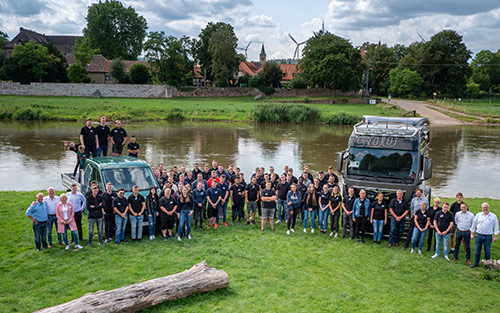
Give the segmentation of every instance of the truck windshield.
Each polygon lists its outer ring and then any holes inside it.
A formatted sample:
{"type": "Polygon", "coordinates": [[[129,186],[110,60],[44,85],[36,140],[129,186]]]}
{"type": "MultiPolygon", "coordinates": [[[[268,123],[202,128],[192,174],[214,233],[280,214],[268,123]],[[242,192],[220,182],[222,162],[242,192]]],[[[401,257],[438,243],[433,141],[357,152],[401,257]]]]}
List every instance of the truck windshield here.
{"type": "Polygon", "coordinates": [[[347,175],[354,175],[387,178],[392,178],[408,180],[409,179],[413,180],[416,179],[418,162],[417,159],[417,151],[409,151],[386,149],[376,149],[351,147],[349,150],[349,158],[347,166],[347,175]]]}
{"type": "Polygon", "coordinates": [[[122,188],[127,192],[132,191],[132,186],[137,185],[140,190],[147,190],[151,187],[156,185],[152,172],[149,168],[143,167],[136,167],[134,168],[126,168],[106,169],[102,171],[104,183],[111,182],[113,186],[113,191],[116,191],[122,188]]]}

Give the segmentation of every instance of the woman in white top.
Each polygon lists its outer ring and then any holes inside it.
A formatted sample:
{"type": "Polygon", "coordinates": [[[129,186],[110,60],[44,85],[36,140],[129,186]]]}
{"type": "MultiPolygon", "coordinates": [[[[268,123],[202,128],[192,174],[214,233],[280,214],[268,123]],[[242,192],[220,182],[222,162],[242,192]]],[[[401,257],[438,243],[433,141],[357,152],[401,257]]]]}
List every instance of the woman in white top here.
{"type": "Polygon", "coordinates": [[[78,244],[78,235],[76,231],[76,223],[74,217],[74,209],[71,203],[67,201],[67,197],[65,193],[60,196],[60,203],[56,206],[57,228],[58,233],[63,233],[63,239],[65,243],[65,249],[68,250],[69,246],[67,235],[67,230],[70,229],[75,245],[75,249],[80,249],[83,247],[78,244]]]}

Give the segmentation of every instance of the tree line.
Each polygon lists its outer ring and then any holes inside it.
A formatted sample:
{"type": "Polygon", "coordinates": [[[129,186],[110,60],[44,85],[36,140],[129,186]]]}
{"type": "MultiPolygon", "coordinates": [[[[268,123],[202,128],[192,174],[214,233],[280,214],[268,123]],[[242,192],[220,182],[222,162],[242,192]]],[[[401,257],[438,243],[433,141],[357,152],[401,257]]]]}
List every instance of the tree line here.
{"type": "MultiPolygon", "coordinates": [[[[209,22],[196,38],[185,36],[179,38],[160,31],[148,31],[147,21],[131,7],[125,7],[121,2],[112,0],[96,3],[89,6],[86,18],[87,24],[83,31],[83,37],[77,39],[73,51],[75,63],[68,67],[65,58],[51,44],[41,45],[30,42],[17,45],[9,59],[0,58],[0,79],[28,83],[32,81],[57,82],[91,82],[86,69],[96,53],[112,61],[110,73],[118,83],[163,83],[179,87],[192,84],[194,63],[199,64],[204,77],[215,85],[226,87],[242,85],[258,88],[267,93],[272,93],[276,87],[299,88],[318,87],[345,90],[361,90],[367,83],[371,94],[382,96],[390,94],[403,97],[462,96],[467,94],[496,93],[500,91],[500,52],[481,51],[471,61],[471,51],[466,47],[461,35],[452,30],[444,30],[432,36],[429,41],[415,42],[407,46],[397,44],[391,47],[381,43],[366,43],[356,48],[349,40],[323,30],[313,33],[304,46],[302,59],[298,62],[299,73],[290,83],[282,85],[282,71],[276,63],[267,62],[257,76],[237,77],[238,66],[246,57],[236,52],[238,39],[231,24],[220,22],[209,22]],[[133,65],[127,73],[123,60],[136,60],[140,56],[148,61],[149,66],[139,63],[133,65]]],[[[4,46],[8,41],[7,34],[0,32],[0,45],[4,46]]]]}

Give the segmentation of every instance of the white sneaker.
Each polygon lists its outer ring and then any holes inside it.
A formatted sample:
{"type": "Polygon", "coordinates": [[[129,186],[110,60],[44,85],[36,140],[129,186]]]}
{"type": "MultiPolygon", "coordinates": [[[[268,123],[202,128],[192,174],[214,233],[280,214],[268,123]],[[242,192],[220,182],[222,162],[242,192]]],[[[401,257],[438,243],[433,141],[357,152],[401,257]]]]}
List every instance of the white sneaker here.
{"type": "Polygon", "coordinates": [[[312,228],[311,231],[311,233],[314,233],[314,228],[312,228]]]}
{"type": "Polygon", "coordinates": [[[152,238],[155,239],[156,239],[155,235],[152,235],[152,238]]]}
{"type": "Polygon", "coordinates": [[[422,255],[422,252],[419,248],[418,253],[418,255],[422,255]]]}
{"type": "Polygon", "coordinates": [[[449,257],[446,255],[443,257],[448,261],[450,261],[449,257]]]}
{"type": "Polygon", "coordinates": [[[338,233],[335,233],[334,237],[337,238],[338,237],[338,233]]]}
{"type": "Polygon", "coordinates": [[[278,219],[276,222],[276,224],[280,223],[282,221],[278,219]]]}
{"type": "Polygon", "coordinates": [[[68,246],[67,244],[65,247],[65,250],[69,250],[70,248],[69,244],[68,246]]]}
{"type": "Polygon", "coordinates": [[[333,236],[333,232],[332,231],[329,235],[329,236],[333,236]]]}
{"type": "Polygon", "coordinates": [[[286,234],[287,233],[288,236],[290,234],[290,230],[287,230],[286,234]]]}
{"type": "Polygon", "coordinates": [[[304,229],[304,233],[308,232],[307,231],[305,227],[304,229]]]}
{"type": "Polygon", "coordinates": [[[108,238],[107,240],[106,238],[104,242],[105,243],[109,242],[108,238]]]}
{"type": "Polygon", "coordinates": [[[414,253],[416,251],[413,249],[411,249],[410,253],[414,253]]]}
{"type": "Polygon", "coordinates": [[[150,234],[149,239],[149,240],[153,240],[153,238],[150,234]]]}
{"type": "Polygon", "coordinates": [[[291,232],[294,233],[294,229],[292,228],[291,227],[291,232]]]}
{"type": "Polygon", "coordinates": [[[181,237],[179,236],[177,236],[177,240],[180,241],[181,241],[181,237]]]}
{"type": "Polygon", "coordinates": [[[76,245],[75,248],[77,249],[81,249],[84,248],[80,245],[76,245]]]}
{"type": "Polygon", "coordinates": [[[438,254],[434,254],[431,258],[434,258],[432,259],[439,257],[439,255],[438,254]]]}
{"type": "Polygon", "coordinates": [[[192,239],[193,238],[189,235],[188,234],[188,239],[192,239]]]}

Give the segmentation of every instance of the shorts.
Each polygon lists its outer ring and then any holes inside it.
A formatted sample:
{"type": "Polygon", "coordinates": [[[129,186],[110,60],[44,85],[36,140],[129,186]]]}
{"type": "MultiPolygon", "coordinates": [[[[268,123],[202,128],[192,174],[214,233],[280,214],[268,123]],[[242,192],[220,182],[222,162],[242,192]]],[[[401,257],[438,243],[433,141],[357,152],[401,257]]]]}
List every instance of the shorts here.
{"type": "Polygon", "coordinates": [[[208,218],[213,218],[217,216],[219,205],[218,205],[214,208],[213,209],[212,205],[208,204],[207,212],[208,218]]]}
{"type": "Polygon", "coordinates": [[[275,210],[277,209],[273,208],[270,209],[266,208],[262,208],[262,213],[261,218],[264,219],[274,219],[275,210]]]}
{"type": "Polygon", "coordinates": [[[115,144],[113,144],[112,147],[112,153],[119,154],[121,155],[123,150],[123,145],[115,144]]]}
{"type": "Polygon", "coordinates": [[[454,235],[456,231],[457,227],[455,223],[454,224],[451,229],[450,232],[450,234],[454,235]]]}
{"type": "Polygon", "coordinates": [[[249,202],[251,201],[247,202],[247,213],[256,213],[257,209],[257,201],[249,202]]]}
{"type": "Polygon", "coordinates": [[[169,229],[173,229],[173,227],[175,220],[175,215],[173,215],[161,214],[160,217],[161,225],[161,229],[164,230],[169,229]]]}

